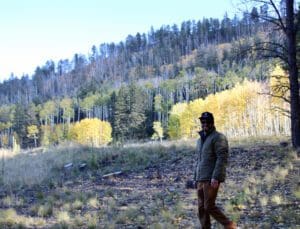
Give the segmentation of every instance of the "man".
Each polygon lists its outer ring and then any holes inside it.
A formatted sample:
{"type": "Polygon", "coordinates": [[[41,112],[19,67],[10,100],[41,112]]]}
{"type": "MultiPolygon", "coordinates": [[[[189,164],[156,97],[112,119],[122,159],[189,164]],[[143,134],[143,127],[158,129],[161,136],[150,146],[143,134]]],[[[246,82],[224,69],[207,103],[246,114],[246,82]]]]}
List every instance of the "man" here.
{"type": "Polygon", "coordinates": [[[216,199],[219,187],[221,182],[224,182],[226,170],[228,154],[228,141],[224,135],[216,131],[213,114],[209,112],[204,112],[199,119],[201,120],[202,131],[199,132],[200,136],[199,140],[197,142],[197,156],[198,154],[197,164],[195,170],[195,180],[197,188],[198,204],[198,214],[201,225],[203,229],[211,228],[210,215],[213,217],[227,229],[236,229],[236,224],[229,220],[215,204],[216,199]]]}

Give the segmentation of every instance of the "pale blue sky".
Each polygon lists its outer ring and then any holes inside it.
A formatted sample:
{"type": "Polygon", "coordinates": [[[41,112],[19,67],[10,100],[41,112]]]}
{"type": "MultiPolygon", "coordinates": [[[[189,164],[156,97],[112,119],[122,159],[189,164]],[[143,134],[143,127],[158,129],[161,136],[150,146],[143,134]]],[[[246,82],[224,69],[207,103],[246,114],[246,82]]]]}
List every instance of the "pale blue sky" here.
{"type": "Polygon", "coordinates": [[[143,33],[147,33],[152,25],[156,30],[162,25],[167,25],[178,24],[180,27],[181,22],[188,20],[199,20],[205,17],[222,18],[226,11],[231,16],[239,11],[235,7],[234,0],[125,0],[0,0],[0,81],[9,78],[11,71],[19,77],[23,74],[27,74],[32,75],[36,67],[44,65],[47,60],[51,59],[55,61],[66,58],[71,59],[75,53],[79,53],[87,55],[93,45],[99,46],[101,43],[110,42],[118,42],[125,39],[128,34],[134,35],[138,32],[143,33]]]}

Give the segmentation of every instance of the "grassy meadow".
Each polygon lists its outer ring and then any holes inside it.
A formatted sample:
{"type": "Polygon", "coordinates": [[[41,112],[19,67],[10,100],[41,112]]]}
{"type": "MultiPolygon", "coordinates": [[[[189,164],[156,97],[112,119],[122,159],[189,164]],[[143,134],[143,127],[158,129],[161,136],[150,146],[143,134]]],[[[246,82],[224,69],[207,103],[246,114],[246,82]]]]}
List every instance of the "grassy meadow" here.
{"type": "MultiPolygon", "coordinates": [[[[18,153],[1,150],[0,175],[0,228],[200,228],[197,217],[197,202],[195,190],[186,188],[186,181],[193,179],[193,167],[195,160],[195,140],[173,142],[134,144],[118,147],[110,146],[99,148],[76,145],[70,143],[45,149],[41,148],[18,153]],[[120,174],[104,176],[120,170],[120,174]]],[[[288,146],[280,143],[282,139],[247,139],[230,139],[231,148],[226,182],[222,184],[217,201],[240,228],[300,228],[300,216],[299,155],[288,146]]],[[[222,228],[214,221],[213,228],[222,228]]]]}

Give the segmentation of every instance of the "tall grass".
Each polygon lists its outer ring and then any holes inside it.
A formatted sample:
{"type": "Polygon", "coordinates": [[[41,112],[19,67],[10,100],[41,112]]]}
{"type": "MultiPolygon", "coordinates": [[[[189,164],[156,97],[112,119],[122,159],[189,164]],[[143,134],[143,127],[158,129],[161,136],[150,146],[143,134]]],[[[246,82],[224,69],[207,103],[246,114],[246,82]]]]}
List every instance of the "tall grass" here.
{"type": "Polygon", "coordinates": [[[17,153],[7,151],[1,151],[5,161],[0,164],[0,167],[3,172],[0,181],[6,186],[11,187],[30,186],[40,184],[46,181],[56,181],[66,175],[66,173],[78,173],[80,163],[85,163],[88,170],[97,170],[101,175],[118,170],[127,171],[133,171],[145,168],[159,163],[167,158],[169,153],[178,153],[182,147],[188,147],[192,150],[191,142],[184,142],[166,142],[162,144],[156,142],[139,144],[140,143],[125,145],[121,147],[108,146],[99,148],[84,146],[72,143],[68,143],[46,149],[39,148],[35,150],[17,153]],[[73,164],[69,169],[65,169],[64,165],[71,163],[73,164]]]}

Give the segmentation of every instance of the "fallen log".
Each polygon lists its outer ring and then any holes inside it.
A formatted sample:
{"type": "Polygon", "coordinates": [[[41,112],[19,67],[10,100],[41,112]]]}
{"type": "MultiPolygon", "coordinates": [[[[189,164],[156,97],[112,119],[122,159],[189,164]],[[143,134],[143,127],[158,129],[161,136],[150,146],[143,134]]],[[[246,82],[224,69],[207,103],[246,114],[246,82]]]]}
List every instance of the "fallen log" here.
{"type": "Polygon", "coordinates": [[[118,175],[122,174],[122,171],[117,171],[115,172],[106,174],[101,177],[104,178],[105,178],[118,175]]]}

